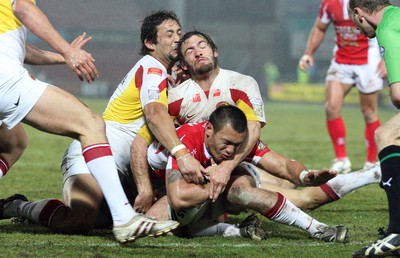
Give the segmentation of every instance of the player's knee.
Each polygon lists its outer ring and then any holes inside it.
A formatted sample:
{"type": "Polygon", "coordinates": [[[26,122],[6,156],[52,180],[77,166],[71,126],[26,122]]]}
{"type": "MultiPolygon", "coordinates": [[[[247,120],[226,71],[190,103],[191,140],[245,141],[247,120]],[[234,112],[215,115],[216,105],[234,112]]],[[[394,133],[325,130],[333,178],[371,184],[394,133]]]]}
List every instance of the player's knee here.
{"type": "Polygon", "coordinates": [[[247,206],[251,201],[251,196],[249,192],[246,188],[246,187],[239,186],[235,186],[228,191],[227,198],[228,202],[233,205],[242,207],[247,206]]]}
{"type": "Polygon", "coordinates": [[[400,135],[397,134],[399,133],[394,132],[391,127],[384,124],[385,125],[382,125],[375,130],[374,136],[375,140],[378,150],[381,150],[386,147],[390,145],[394,144],[395,139],[400,137],[400,135]]]}

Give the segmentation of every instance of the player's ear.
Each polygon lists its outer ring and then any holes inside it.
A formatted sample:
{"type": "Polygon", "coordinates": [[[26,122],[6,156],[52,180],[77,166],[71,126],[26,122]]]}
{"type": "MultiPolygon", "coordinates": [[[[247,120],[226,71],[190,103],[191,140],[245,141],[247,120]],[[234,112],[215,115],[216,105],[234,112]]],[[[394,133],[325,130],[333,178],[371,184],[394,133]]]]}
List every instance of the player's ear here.
{"type": "Polygon", "coordinates": [[[155,44],[148,39],[145,39],[144,41],[144,45],[149,49],[153,51],[155,50],[155,44]]]}
{"type": "Polygon", "coordinates": [[[209,137],[213,134],[214,131],[213,126],[209,121],[206,125],[205,130],[205,134],[208,138],[209,137]]]}
{"type": "Polygon", "coordinates": [[[213,53],[213,55],[215,58],[218,57],[219,53],[218,54],[218,50],[214,50],[213,53]]]}

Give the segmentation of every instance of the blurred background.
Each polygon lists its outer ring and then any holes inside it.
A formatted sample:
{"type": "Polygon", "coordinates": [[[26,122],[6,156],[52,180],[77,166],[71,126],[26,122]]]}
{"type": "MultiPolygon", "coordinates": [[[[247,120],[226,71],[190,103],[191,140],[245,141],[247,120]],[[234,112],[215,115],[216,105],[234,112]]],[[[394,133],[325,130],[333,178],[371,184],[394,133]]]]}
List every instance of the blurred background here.
{"type": "MultiPolygon", "coordinates": [[[[65,66],[42,67],[29,67],[32,73],[41,79],[59,86],[80,97],[107,98],[139,58],[141,21],[149,14],[160,9],[173,10],[179,17],[183,28],[183,32],[194,29],[202,30],[211,35],[219,50],[219,61],[222,68],[233,70],[252,76],[257,80],[264,100],[277,100],[311,102],[323,102],[324,82],[325,74],[331,58],[334,41],[334,33],[331,25],[324,42],[315,54],[315,66],[306,74],[297,70],[297,64],[305,48],[309,32],[318,14],[320,0],[159,0],[67,0],[51,0],[47,1],[37,0],[37,4],[47,15],[55,27],[69,42],[84,31],[93,38],[84,48],[93,54],[100,76],[94,84],[89,85],[79,81],[73,73],[65,66]]],[[[48,46],[30,34],[27,41],[47,50],[48,46]]],[[[354,98],[348,96],[349,102],[358,102],[358,98],[355,94],[354,98]]],[[[393,5],[399,5],[399,0],[392,1],[393,5]]]]}

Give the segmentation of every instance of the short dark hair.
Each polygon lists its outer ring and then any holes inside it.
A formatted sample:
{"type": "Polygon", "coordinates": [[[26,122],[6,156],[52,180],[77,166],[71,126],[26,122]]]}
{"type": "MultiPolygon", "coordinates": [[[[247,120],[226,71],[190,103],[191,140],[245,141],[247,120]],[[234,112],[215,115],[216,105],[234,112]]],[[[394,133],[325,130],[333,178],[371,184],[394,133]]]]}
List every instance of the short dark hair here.
{"type": "Polygon", "coordinates": [[[160,10],[158,11],[153,13],[145,18],[142,23],[141,30],[141,45],[142,43],[140,54],[144,56],[144,55],[149,54],[150,50],[146,47],[144,42],[147,40],[153,43],[157,43],[157,26],[161,25],[164,21],[168,20],[172,20],[176,21],[179,25],[181,25],[179,20],[175,13],[172,11],[160,10]]]}
{"type": "Polygon", "coordinates": [[[214,110],[210,116],[209,121],[213,126],[214,130],[214,133],[216,133],[222,129],[228,123],[235,131],[239,133],[243,133],[247,131],[247,119],[245,115],[242,110],[241,110],[235,106],[229,105],[224,105],[226,106],[221,106],[214,110]]]}
{"type": "Polygon", "coordinates": [[[388,0],[350,0],[349,2],[349,6],[351,10],[354,10],[355,7],[359,7],[360,8],[364,11],[370,14],[379,11],[385,7],[391,5],[390,1],[388,0]]]}
{"type": "Polygon", "coordinates": [[[205,39],[208,44],[209,44],[213,51],[217,50],[217,47],[209,35],[201,31],[195,30],[191,31],[190,31],[184,34],[178,43],[178,60],[183,61],[184,59],[183,53],[180,51],[183,49],[181,49],[183,42],[184,42],[191,37],[196,35],[201,37],[205,39]]]}

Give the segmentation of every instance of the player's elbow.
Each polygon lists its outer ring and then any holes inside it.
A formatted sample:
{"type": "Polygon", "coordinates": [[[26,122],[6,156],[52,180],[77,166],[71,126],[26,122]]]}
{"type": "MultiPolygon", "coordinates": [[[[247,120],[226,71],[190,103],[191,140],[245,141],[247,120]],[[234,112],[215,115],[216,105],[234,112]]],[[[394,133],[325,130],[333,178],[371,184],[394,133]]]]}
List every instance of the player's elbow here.
{"type": "Polygon", "coordinates": [[[29,3],[27,3],[24,1],[15,1],[12,6],[12,8],[13,12],[18,19],[22,21],[23,21],[26,16],[27,16],[28,12],[28,7],[27,9],[29,3]]]}
{"type": "Polygon", "coordinates": [[[188,199],[186,195],[183,194],[178,192],[176,194],[169,196],[169,203],[172,209],[177,210],[186,209],[194,206],[193,202],[190,201],[190,199],[188,199]]]}

